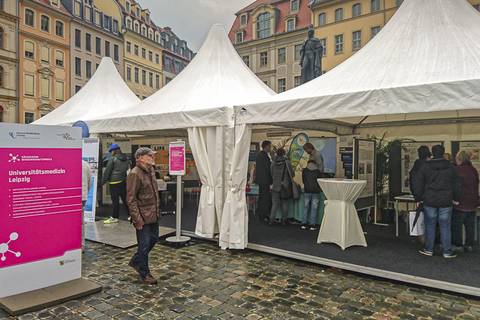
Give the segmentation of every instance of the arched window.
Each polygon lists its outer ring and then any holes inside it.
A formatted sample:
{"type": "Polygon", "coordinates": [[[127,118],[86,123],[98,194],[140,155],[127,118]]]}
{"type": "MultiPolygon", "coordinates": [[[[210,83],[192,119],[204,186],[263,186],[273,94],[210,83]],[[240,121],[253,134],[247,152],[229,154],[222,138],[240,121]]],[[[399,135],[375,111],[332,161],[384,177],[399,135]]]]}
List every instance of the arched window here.
{"type": "Polygon", "coordinates": [[[4,86],[4,69],[1,65],[0,67],[0,87],[3,88],[4,86]]]}
{"type": "Polygon", "coordinates": [[[266,12],[259,15],[258,14],[257,21],[257,38],[260,39],[266,38],[270,36],[271,34],[271,28],[270,21],[271,17],[270,13],[266,12]]]}
{"type": "Polygon", "coordinates": [[[4,49],[4,30],[1,26],[0,28],[0,48],[3,49],[4,49]]]}
{"type": "Polygon", "coordinates": [[[34,26],[34,12],[32,10],[28,9],[26,9],[25,12],[25,24],[32,27],[34,26]]]}
{"type": "Polygon", "coordinates": [[[352,5],[352,17],[357,17],[361,15],[361,4],[359,3],[352,5]]]}
{"type": "Polygon", "coordinates": [[[339,8],[335,10],[335,21],[337,22],[343,20],[343,8],[339,8]]]}

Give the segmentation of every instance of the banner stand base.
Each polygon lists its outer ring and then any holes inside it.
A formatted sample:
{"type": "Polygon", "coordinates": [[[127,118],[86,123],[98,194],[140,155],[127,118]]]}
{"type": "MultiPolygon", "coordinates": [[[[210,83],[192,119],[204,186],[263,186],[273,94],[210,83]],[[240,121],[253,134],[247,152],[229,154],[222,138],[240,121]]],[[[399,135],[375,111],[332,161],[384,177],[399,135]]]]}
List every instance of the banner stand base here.
{"type": "Polygon", "coordinates": [[[0,298],[0,307],[12,316],[16,316],[30,312],[36,311],[60,304],[67,301],[93,294],[102,291],[102,286],[85,279],[81,278],[72,281],[49,287],[28,292],[4,298],[0,298]]]}

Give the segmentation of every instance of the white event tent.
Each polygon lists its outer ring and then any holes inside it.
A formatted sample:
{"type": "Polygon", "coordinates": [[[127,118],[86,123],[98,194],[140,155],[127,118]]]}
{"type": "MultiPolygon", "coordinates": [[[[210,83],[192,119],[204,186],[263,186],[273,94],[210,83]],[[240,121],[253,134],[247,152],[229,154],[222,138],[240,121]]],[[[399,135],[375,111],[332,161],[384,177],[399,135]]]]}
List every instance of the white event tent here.
{"type": "Polygon", "coordinates": [[[480,108],[480,97],[477,93],[480,84],[480,13],[465,0],[405,0],[396,13],[379,34],[374,37],[366,46],[343,63],[320,77],[301,86],[275,96],[271,101],[254,105],[243,106],[237,110],[237,123],[288,123],[303,126],[321,127],[323,122],[312,123],[312,120],[335,120],[334,124],[342,124],[348,127],[361,124],[428,119],[468,117],[477,113],[471,110],[480,108]]]}
{"type": "Polygon", "coordinates": [[[247,212],[245,195],[246,179],[242,174],[248,168],[238,171],[239,164],[230,162],[234,144],[250,140],[250,130],[234,130],[233,107],[237,105],[248,104],[270,99],[275,93],[252,73],[239,56],[230,41],[224,26],[218,24],[213,26],[198,53],[185,69],[162,89],[132,108],[106,116],[102,119],[88,122],[91,133],[125,133],[145,135],[156,135],[178,129],[188,130],[189,141],[196,164],[202,185],[196,228],[196,235],[211,238],[220,230],[220,245],[224,248],[245,248],[246,244],[247,212]],[[237,179],[240,171],[243,179],[237,179]],[[232,184],[232,180],[238,183],[232,184]]]}
{"type": "Polygon", "coordinates": [[[139,99],[128,87],[117,70],[111,58],[105,56],[93,76],[81,90],[55,110],[34,122],[34,124],[43,125],[70,125],[78,121],[88,121],[100,118],[105,115],[127,109],[139,103],[139,99]]]}
{"type": "MultiPolygon", "coordinates": [[[[353,134],[356,128],[372,126],[406,125],[415,121],[443,123],[451,120],[468,119],[480,122],[480,43],[480,14],[465,0],[405,0],[397,12],[378,35],[363,48],[346,61],[322,76],[296,88],[277,95],[268,101],[255,104],[236,106],[234,115],[237,127],[244,128],[245,132],[251,131],[254,124],[272,124],[288,127],[330,131],[339,134],[353,134]]],[[[234,147],[233,162],[239,167],[238,182],[247,174],[244,169],[248,161],[247,154],[250,141],[243,141],[234,147]]]]}

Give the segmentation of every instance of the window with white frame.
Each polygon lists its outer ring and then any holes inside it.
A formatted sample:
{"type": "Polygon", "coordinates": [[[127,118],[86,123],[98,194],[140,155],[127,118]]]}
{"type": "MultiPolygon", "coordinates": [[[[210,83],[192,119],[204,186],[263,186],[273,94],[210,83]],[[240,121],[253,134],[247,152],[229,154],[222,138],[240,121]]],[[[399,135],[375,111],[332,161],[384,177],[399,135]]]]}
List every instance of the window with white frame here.
{"type": "Polygon", "coordinates": [[[49,32],[50,28],[50,18],[48,16],[44,15],[42,15],[41,18],[41,30],[45,32],[49,32]]]}
{"type": "Polygon", "coordinates": [[[343,20],[343,8],[339,8],[335,10],[335,22],[337,22],[343,20]]]}
{"type": "Polygon", "coordinates": [[[360,49],[362,45],[361,40],[361,32],[360,30],[358,31],[354,31],[352,34],[352,49],[353,51],[358,50],[360,49]]]}
{"type": "Polygon", "coordinates": [[[41,97],[44,98],[50,98],[50,79],[46,78],[41,78],[40,81],[41,97]]]}
{"type": "Polygon", "coordinates": [[[85,6],[84,9],[84,17],[86,21],[91,22],[92,22],[92,8],[89,6],[85,6]]]}
{"type": "Polygon", "coordinates": [[[240,18],[240,22],[241,26],[243,26],[247,25],[248,19],[248,15],[249,14],[245,13],[241,15],[240,18]]]}
{"type": "Polygon", "coordinates": [[[25,95],[30,96],[34,96],[35,84],[35,75],[25,74],[24,81],[25,79],[25,95]]]}
{"type": "Polygon", "coordinates": [[[245,64],[245,65],[249,67],[250,65],[250,58],[247,54],[247,56],[243,56],[242,59],[245,64]]]}
{"type": "Polygon", "coordinates": [[[126,70],[126,77],[127,81],[131,82],[131,66],[129,65],[127,65],[126,70]]]}
{"type": "Polygon", "coordinates": [[[64,52],[59,50],[57,50],[55,54],[55,63],[57,67],[64,67],[64,52]]]}
{"type": "Polygon", "coordinates": [[[64,35],[64,23],[62,21],[58,21],[57,19],[56,24],[56,35],[60,37],[63,37],[64,35]]]}
{"type": "Polygon", "coordinates": [[[24,54],[25,58],[34,59],[35,57],[35,44],[31,41],[25,41],[24,46],[25,47],[24,50],[25,51],[24,54]]]}
{"type": "Polygon", "coordinates": [[[327,24],[326,13],[323,12],[318,15],[318,26],[322,26],[327,24]]]}
{"type": "Polygon", "coordinates": [[[286,91],[286,79],[284,78],[280,78],[282,79],[278,79],[278,88],[277,86],[278,93],[280,93],[286,91]]]}
{"type": "Polygon", "coordinates": [[[291,12],[298,12],[300,7],[300,0],[291,0],[291,2],[290,6],[291,12]]]}
{"type": "Polygon", "coordinates": [[[277,60],[278,64],[285,64],[286,62],[286,49],[285,47],[283,48],[279,48],[278,51],[277,56],[277,60]]]}
{"type": "Polygon", "coordinates": [[[259,15],[258,14],[256,26],[257,28],[257,38],[260,39],[266,38],[270,36],[271,34],[271,17],[270,13],[266,12],[259,15]]]}
{"type": "Polygon", "coordinates": [[[236,42],[237,44],[245,42],[244,41],[244,32],[242,31],[240,31],[236,33],[236,42]]]}
{"type": "Polygon", "coordinates": [[[381,8],[381,4],[380,0],[371,0],[371,12],[375,12],[380,10],[381,8]]]}
{"type": "Polygon", "coordinates": [[[47,47],[43,46],[42,48],[41,46],[41,62],[45,63],[49,63],[50,59],[50,49],[47,47]]]}
{"type": "Polygon", "coordinates": [[[65,86],[64,82],[60,81],[56,81],[55,88],[55,97],[57,101],[64,101],[65,97],[65,86]]]}
{"type": "Polygon", "coordinates": [[[295,76],[294,79],[294,87],[297,87],[301,85],[301,76],[295,76]]]}
{"type": "Polygon", "coordinates": [[[266,52],[261,52],[260,55],[260,67],[266,67],[268,64],[268,52],[264,51],[266,52]]]}
{"type": "Polygon", "coordinates": [[[131,30],[132,28],[132,20],[129,18],[127,18],[126,21],[127,29],[131,30]]]}
{"type": "Polygon", "coordinates": [[[288,19],[286,23],[286,31],[289,32],[294,31],[295,29],[296,20],[293,18],[289,19],[288,19]]]}
{"type": "Polygon", "coordinates": [[[323,39],[319,39],[319,41],[323,49],[323,54],[322,52],[323,57],[325,57],[327,53],[327,39],[325,38],[321,38],[323,39]]]}
{"type": "Polygon", "coordinates": [[[344,38],[343,34],[339,35],[336,35],[335,38],[335,54],[338,54],[343,53],[344,39],[344,38]]]}
{"type": "Polygon", "coordinates": [[[376,27],[372,27],[371,30],[371,38],[375,37],[379,32],[380,32],[381,28],[380,26],[374,26],[376,27]]]}
{"type": "Polygon", "coordinates": [[[95,11],[95,24],[99,26],[101,26],[102,22],[102,17],[101,12],[97,11],[95,11]]]}
{"type": "Polygon", "coordinates": [[[352,17],[357,17],[361,16],[361,3],[357,3],[352,6],[352,17]]]}
{"type": "Polygon", "coordinates": [[[30,112],[25,112],[24,115],[25,124],[29,124],[35,121],[35,118],[34,113],[30,112]]]}
{"type": "Polygon", "coordinates": [[[35,15],[33,10],[29,9],[25,9],[25,25],[32,27],[34,27],[35,21],[35,15]]]}
{"type": "Polygon", "coordinates": [[[82,4],[80,1],[75,1],[74,6],[74,15],[78,16],[79,17],[81,16],[81,12],[82,4]]]}

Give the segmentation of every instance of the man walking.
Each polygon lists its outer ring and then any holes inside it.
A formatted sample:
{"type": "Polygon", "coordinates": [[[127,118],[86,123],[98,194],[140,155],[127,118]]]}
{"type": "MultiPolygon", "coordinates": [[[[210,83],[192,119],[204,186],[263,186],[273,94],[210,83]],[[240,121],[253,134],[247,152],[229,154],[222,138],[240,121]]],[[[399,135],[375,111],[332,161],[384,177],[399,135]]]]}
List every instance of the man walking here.
{"type": "Polygon", "coordinates": [[[309,160],[310,160],[314,161],[318,170],[322,173],[324,172],[324,159],[320,151],[316,150],[312,143],[305,143],[303,147],[304,151],[308,154],[309,154],[309,160]]]}
{"type": "Polygon", "coordinates": [[[453,258],[457,256],[451,250],[452,245],[451,240],[451,222],[453,205],[458,204],[458,200],[460,196],[459,180],[452,163],[444,159],[445,148],[441,145],[435,145],[432,149],[433,159],[424,163],[418,172],[414,177],[413,186],[413,192],[415,199],[418,203],[423,202],[424,209],[425,231],[425,248],[419,251],[422,255],[433,256],[434,249],[437,221],[440,226],[441,240],[444,258],[453,258]]]}
{"type": "Polygon", "coordinates": [[[112,216],[103,222],[107,224],[118,222],[120,207],[120,198],[125,206],[126,204],[126,180],[127,172],[130,166],[130,162],[125,154],[121,150],[118,144],[115,143],[110,146],[108,151],[112,154],[107,163],[106,168],[103,174],[103,179],[102,184],[108,183],[110,190],[112,202],[112,216]]]}
{"type": "Polygon", "coordinates": [[[255,178],[255,182],[259,187],[258,209],[257,210],[259,217],[260,221],[268,221],[270,214],[272,203],[270,188],[272,184],[271,165],[271,160],[270,156],[272,143],[269,141],[262,141],[262,150],[257,154],[256,161],[255,178]]]}
{"type": "Polygon", "coordinates": [[[159,238],[159,206],[158,187],[156,181],[154,169],[154,152],[149,148],[142,147],[135,152],[136,167],[132,169],[127,178],[127,202],[131,218],[136,231],[138,246],[137,251],[128,264],[138,272],[143,282],[147,284],[156,284],[157,280],[151,275],[149,267],[149,254],[155,245],[159,238]]]}

